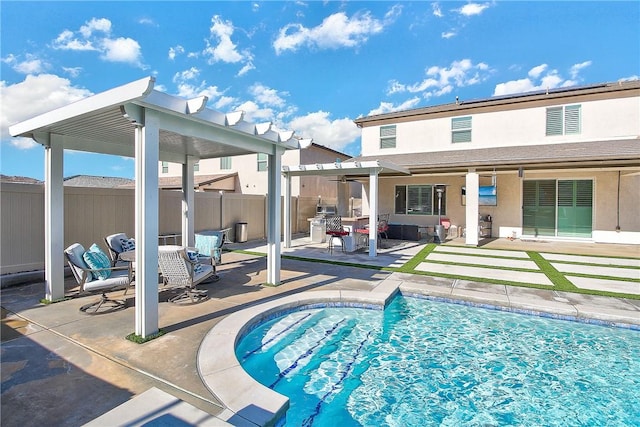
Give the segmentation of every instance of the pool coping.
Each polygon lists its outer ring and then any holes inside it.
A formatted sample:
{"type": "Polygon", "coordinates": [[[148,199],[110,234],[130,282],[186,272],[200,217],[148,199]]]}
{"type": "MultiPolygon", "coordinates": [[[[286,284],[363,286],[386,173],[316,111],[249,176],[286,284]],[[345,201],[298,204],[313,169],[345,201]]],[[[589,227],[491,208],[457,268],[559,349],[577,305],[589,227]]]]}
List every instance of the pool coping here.
{"type": "Polygon", "coordinates": [[[551,298],[532,301],[524,289],[521,294],[519,289],[508,291],[502,285],[491,285],[482,292],[476,290],[472,284],[459,282],[426,284],[406,281],[403,274],[392,274],[370,291],[344,290],[331,290],[309,291],[272,300],[231,314],[223,319],[206,334],[198,350],[197,359],[198,372],[204,384],[227,408],[220,417],[234,425],[274,426],[282,422],[289,407],[289,399],[255,380],[243,369],[235,354],[236,345],[247,333],[262,323],[286,312],[315,307],[344,306],[374,309],[384,309],[397,293],[408,296],[419,297],[474,306],[578,322],[622,327],[640,330],[640,310],[638,320],[620,312],[605,309],[598,312],[578,301],[570,301],[554,291],[551,298]]]}

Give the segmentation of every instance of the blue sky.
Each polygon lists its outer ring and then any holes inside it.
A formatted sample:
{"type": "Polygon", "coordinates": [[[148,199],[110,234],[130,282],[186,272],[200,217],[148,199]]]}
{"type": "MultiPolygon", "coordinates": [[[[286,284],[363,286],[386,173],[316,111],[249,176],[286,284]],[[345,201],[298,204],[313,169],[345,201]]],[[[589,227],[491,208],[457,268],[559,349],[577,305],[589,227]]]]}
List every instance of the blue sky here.
{"type": "MultiPolygon", "coordinates": [[[[8,127],[12,124],[79,99],[151,75],[156,76],[156,89],[183,97],[209,96],[207,107],[224,112],[245,110],[247,120],[256,122],[272,121],[276,126],[353,156],[360,154],[360,133],[353,120],[362,116],[454,102],[456,96],[464,100],[568,86],[637,79],[640,74],[640,1],[524,2],[288,1],[173,2],[169,1],[61,2],[5,1],[0,2],[1,72],[0,173],[43,179],[44,149],[31,141],[9,137],[8,127]]],[[[66,151],[64,176],[84,174],[134,178],[133,159],[66,151]]]]}

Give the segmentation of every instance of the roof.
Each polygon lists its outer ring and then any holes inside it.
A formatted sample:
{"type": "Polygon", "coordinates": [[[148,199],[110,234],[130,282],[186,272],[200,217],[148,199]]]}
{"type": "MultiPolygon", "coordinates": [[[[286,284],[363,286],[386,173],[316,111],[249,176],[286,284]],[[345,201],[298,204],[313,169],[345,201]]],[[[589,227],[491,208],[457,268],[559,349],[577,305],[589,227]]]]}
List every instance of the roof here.
{"type": "Polygon", "coordinates": [[[640,166],[640,137],[632,139],[538,145],[503,147],[465,150],[445,151],[367,156],[359,156],[348,161],[367,162],[374,159],[389,162],[408,169],[412,174],[421,173],[435,173],[461,171],[465,171],[471,168],[490,170],[507,170],[525,166],[530,169],[542,169],[550,167],[559,168],[583,167],[587,166],[600,167],[640,166]]]}
{"type": "Polygon", "coordinates": [[[274,129],[271,123],[252,124],[243,120],[244,112],[238,111],[226,114],[206,108],[207,96],[190,99],[170,95],[154,90],[155,78],[147,77],[92,96],[13,125],[9,129],[11,135],[31,138],[45,146],[52,145],[50,139],[61,141],[65,149],[134,157],[137,129],[145,126],[159,128],[159,158],[163,161],[185,164],[188,156],[200,159],[221,157],[255,153],[275,154],[279,150],[307,148],[312,140],[296,137],[293,131],[282,131],[274,129]]]}
{"type": "MultiPolygon", "coordinates": [[[[194,175],[194,188],[205,188],[215,183],[231,178],[235,179],[238,175],[237,171],[232,173],[224,174],[198,175],[194,175]]],[[[163,189],[182,189],[182,176],[174,176],[172,177],[159,177],[159,187],[163,189]]]]}
{"type": "Polygon", "coordinates": [[[66,186],[102,188],[115,188],[130,185],[132,186],[136,183],[133,179],[113,177],[82,175],[77,175],[65,178],[64,179],[64,185],[66,186]]]}
{"type": "Polygon", "coordinates": [[[27,184],[43,184],[43,181],[33,178],[21,176],[11,176],[0,174],[0,182],[14,183],[27,184]]]}
{"type": "Polygon", "coordinates": [[[353,121],[360,127],[371,125],[378,125],[386,122],[391,123],[402,121],[418,120],[422,116],[435,114],[450,115],[468,114],[473,110],[485,108],[504,109],[513,108],[519,104],[545,101],[566,102],[564,98],[574,98],[580,96],[640,96],[640,80],[632,80],[583,86],[579,86],[501,96],[450,103],[433,106],[369,116],[359,118],[353,121]]]}

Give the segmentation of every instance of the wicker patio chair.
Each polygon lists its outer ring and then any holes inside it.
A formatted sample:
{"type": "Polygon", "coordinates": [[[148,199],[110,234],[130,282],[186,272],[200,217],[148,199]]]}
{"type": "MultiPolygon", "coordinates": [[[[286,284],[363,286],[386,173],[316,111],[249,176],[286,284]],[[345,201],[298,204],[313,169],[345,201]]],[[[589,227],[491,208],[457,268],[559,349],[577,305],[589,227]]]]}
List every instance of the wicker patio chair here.
{"type": "Polygon", "coordinates": [[[197,261],[197,257],[193,261],[189,256],[185,247],[173,245],[167,245],[158,247],[158,258],[159,268],[166,286],[185,289],[180,294],[169,299],[170,302],[177,303],[183,303],[188,302],[195,303],[203,301],[208,298],[207,290],[197,290],[195,286],[209,279],[215,274],[212,264],[202,264],[197,261]]]}
{"type": "Polygon", "coordinates": [[[329,237],[328,248],[329,253],[332,253],[334,246],[334,239],[338,238],[341,242],[341,247],[343,252],[345,252],[345,247],[344,236],[346,236],[350,233],[344,229],[342,225],[342,221],[341,216],[337,215],[335,216],[331,216],[326,218],[326,233],[329,237]]]}

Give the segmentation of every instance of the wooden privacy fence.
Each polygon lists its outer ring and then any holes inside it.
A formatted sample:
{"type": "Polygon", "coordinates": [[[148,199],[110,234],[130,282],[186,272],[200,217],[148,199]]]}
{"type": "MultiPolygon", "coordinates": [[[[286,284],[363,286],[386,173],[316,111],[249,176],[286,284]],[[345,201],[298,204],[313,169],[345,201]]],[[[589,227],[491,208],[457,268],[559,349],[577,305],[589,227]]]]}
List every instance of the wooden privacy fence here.
{"type": "MultiPolygon", "coordinates": [[[[19,273],[44,269],[44,185],[3,183],[0,189],[0,260],[1,274],[19,273]]],[[[130,236],[135,235],[135,197],[133,189],[120,189],[64,187],[64,247],[77,241],[87,247],[96,242],[106,252],[104,237],[117,232],[123,232],[130,236]]],[[[266,196],[229,193],[195,192],[194,231],[212,230],[231,228],[230,238],[235,239],[235,223],[247,222],[248,240],[266,239],[266,202],[266,196]]],[[[180,234],[182,194],[178,191],[161,190],[159,200],[159,234],[180,234]]],[[[308,216],[315,212],[316,199],[294,197],[291,204],[292,233],[300,233],[309,231],[308,216]]]]}

